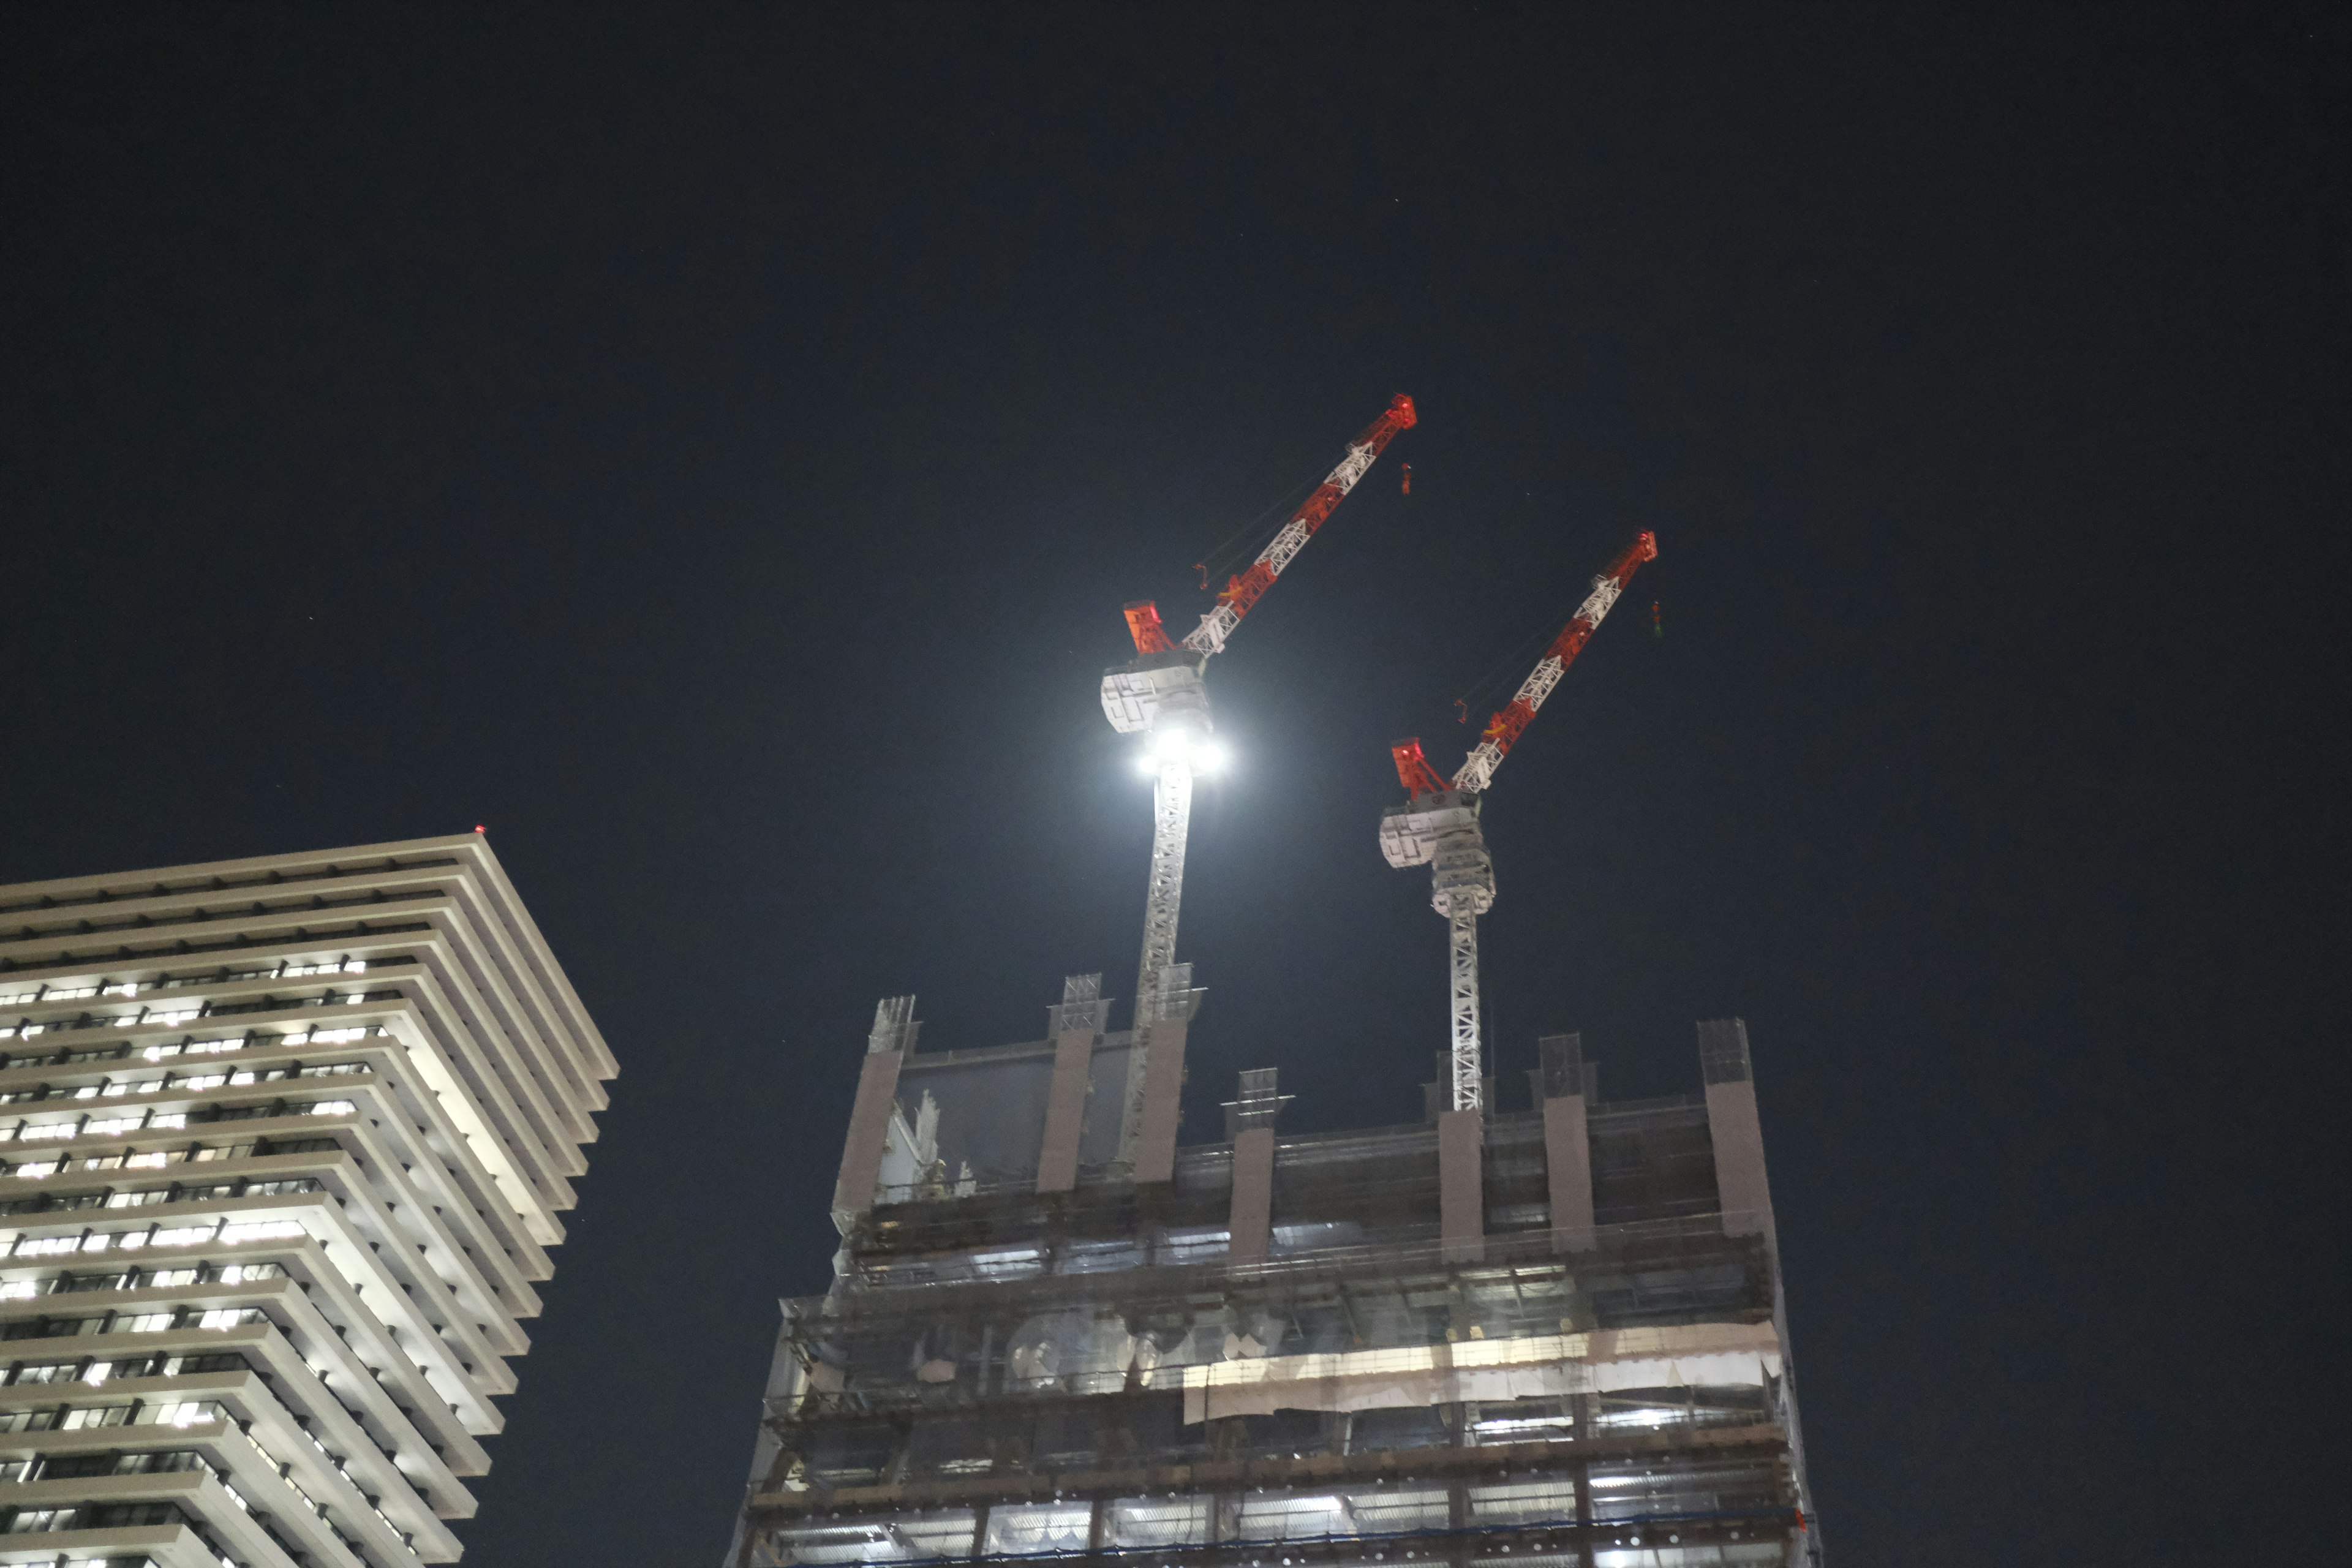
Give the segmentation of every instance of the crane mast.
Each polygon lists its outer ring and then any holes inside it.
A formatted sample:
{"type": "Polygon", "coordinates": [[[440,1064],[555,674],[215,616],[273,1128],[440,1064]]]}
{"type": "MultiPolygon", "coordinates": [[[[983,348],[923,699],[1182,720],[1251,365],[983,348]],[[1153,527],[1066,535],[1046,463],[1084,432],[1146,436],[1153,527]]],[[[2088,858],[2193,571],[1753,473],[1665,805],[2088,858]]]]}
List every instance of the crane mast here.
{"type": "Polygon", "coordinates": [[[1522,684],[1510,702],[1492,715],[1476,745],[1449,782],[1429,764],[1417,737],[1392,745],[1391,758],[1410,800],[1382,816],[1380,835],[1383,854],[1395,868],[1429,864],[1433,869],[1432,906],[1449,922],[1449,1105],[1455,1110],[1481,1109],[1484,1098],[1476,920],[1491,908],[1495,895],[1493,867],[1479,824],[1481,800],[1496,770],[1642,563],[1656,557],[1655,536],[1645,530],[1593,581],[1591,592],[1522,684]]]}
{"type": "Polygon", "coordinates": [[[1412,398],[1398,394],[1378,418],[1349,444],[1342,458],[1244,572],[1231,576],[1213,606],[1181,643],[1171,639],[1152,602],[1131,602],[1123,610],[1138,657],[1129,664],[1105,672],[1100,693],[1104,711],[1117,731],[1146,735],[1154,779],[1154,832],[1135,1006],[1136,1045],[1132,1051],[1118,1163],[1125,1166],[1139,1128],[1146,1029],[1160,1017],[1167,971],[1173,966],[1194,774],[1213,755],[1213,725],[1202,677],[1209,658],[1223,651],[1229,637],[1397,435],[1417,422],[1412,398]]]}

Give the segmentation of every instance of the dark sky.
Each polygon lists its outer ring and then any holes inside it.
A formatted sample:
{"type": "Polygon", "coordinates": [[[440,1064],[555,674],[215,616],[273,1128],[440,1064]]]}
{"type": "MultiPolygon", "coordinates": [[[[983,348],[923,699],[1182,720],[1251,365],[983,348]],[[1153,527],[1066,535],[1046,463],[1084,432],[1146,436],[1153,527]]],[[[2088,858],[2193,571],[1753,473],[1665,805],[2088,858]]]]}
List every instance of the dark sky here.
{"type": "Polygon", "coordinates": [[[1412,1120],[1444,1029],[1444,927],[1373,843],[1399,733],[1459,760],[1451,699],[1552,626],[1636,528],[1663,548],[1499,777],[1486,816],[1502,894],[1485,928],[1490,1039],[1516,1109],[1538,1033],[1580,1028],[1611,1097],[1696,1090],[1695,1019],[1750,1020],[1820,1509],[1842,1562],[1930,1565],[2315,1560],[2341,1550],[2347,1217],[2347,29],[2341,7],[1202,7],[902,9],[11,9],[0,176],[0,879],[42,878],[464,830],[481,822],[625,1065],[467,1542],[478,1564],[716,1563],[743,1481],[779,1296],[825,1286],[838,1134],[876,997],[915,990],[934,1048],[1035,1037],[1067,972],[1132,993],[1150,794],[1096,705],[1127,599],[1155,595],[1180,630],[1205,606],[1190,563],[1333,459],[1395,391],[1423,413],[1210,670],[1235,772],[1202,790],[1181,951],[1207,988],[1187,1114],[1203,1139],[1238,1068],[1278,1065],[1297,1129],[1412,1120]]]}

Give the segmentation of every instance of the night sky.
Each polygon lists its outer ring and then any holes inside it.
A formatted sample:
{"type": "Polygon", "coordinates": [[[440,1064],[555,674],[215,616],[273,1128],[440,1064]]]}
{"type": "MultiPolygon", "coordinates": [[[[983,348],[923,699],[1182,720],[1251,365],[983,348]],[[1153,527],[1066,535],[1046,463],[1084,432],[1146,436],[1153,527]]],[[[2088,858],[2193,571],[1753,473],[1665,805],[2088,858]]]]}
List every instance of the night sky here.
{"type": "Polygon", "coordinates": [[[1400,734],[1457,763],[1456,696],[1496,706],[1610,554],[1643,527],[1662,547],[1498,777],[1485,816],[1501,894],[1484,927],[1490,1051],[1516,1110],[1538,1034],[1580,1029],[1609,1099],[1696,1091],[1695,1020],[1739,1014],[1751,1028],[1816,1492],[1835,1561],[1930,1565],[2316,1560],[2343,1549],[2347,1100],[2347,29],[2341,6],[1527,9],[1474,5],[1348,8],[250,9],[14,7],[0,25],[0,879],[38,879],[488,828],[492,842],[624,1065],[467,1540],[471,1564],[716,1564],[744,1480],[780,1296],[826,1286],[839,1135],[876,998],[914,990],[931,1049],[1038,1038],[1066,973],[1133,992],[1150,793],[1097,705],[1099,672],[1130,655],[1118,606],[1150,595],[1181,634],[1208,605],[1192,564],[1324,469],[1397,391],[1422,412],[1209,670],[1234,770],[1200,791],[1181,951],[1209,994],[1194,1036],[1187,1137],[1210,1140],[1236,1068],[1278,1066],[1296,1130],[1412,1121],[1444,1030],[1444,924],[1374,845],[1400,734]]]}

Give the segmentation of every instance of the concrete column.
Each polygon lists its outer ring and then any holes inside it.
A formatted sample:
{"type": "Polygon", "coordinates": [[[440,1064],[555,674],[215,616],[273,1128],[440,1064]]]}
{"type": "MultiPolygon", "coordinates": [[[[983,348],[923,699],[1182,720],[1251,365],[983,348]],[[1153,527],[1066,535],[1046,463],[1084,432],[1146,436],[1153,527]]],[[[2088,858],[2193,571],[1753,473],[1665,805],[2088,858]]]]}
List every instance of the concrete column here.
{"type": "Polygon", "coordinates": [[[1540,1066],[1536,1074],[1543,1121],[1551,1235],[1556,1251],[1586,1250],[1596,1244],[1590,1142],[1580,1036],[1572,1035],[1548,1037],[1539,1041],[1540,1066]]]}
{"type": "Polygon", "coordinates": [[[1056,1043],[1039,1159],[1036,1190],[1039,1194],[1067,1193],[1075,1188],[1091,1072],[1093,1050],[1100,1030],[1099,974],[1067,977],[1063,1004],[1049,1010],[1049,1031],[1056,1043]]]}
{"type": "Polygon", "coordinates": [[[1097,1036],[1091,1026],[1063,1031],[1057,1037],[1036,1183],[1039,1194],[1067,1193],[1075,1188],[1093,1050],[1097,1036]]]}
{"type": "Polygon", "coordinates": [[[1119,1142],[1112,1175],[1141,1184],[1171,1180],[1181,1095],[1184,1032],[1204,993],[1191,985],[1191,963],[1165,965],[1159,973],[1156,991],[1139,999],[1123,1096],[1119,1142]],[[1180,1060],[1155,1067],[1158,1058],[1171,1049],[1180,1060]],[[1161,1026],[1175,1026],[1171,1034],[1161,1026]]]}
{"type": "Polygon", "coordinates": [[[832,1207],[836,1228],[845,1236],[856,1217],[873,1205],[903,1055],[912,1047],[919,1025],[912,1018],[914,996],[886,998],[879,1002],[852,1110],[832,1207]]]}
{"type": "Polygon", "coordinates": [[[1774,1226],[1765,1165],[1763,1145],[1744,1021],[1734,1018],[1699,1023],[1697,1029],[1720,1205],[1726,1234],[1773,1236],[1774,1226]]]}
{"type": "Polygon", "coordinates": [[[1446,1262],[1474,1262],[1483,1259],[1483,1117],[1478,1110],[1447,1110],[1437,1118],[1441,1197],[1442,1256],[1446,1262]]]}
{"type": "Polygon", "coordinates": [[[1243,1071],[1237,1100],[1224,1106],[1234,1151],[1229,1225],[1229,1261],[1235,1263],[1263,1262],[1269,1257],[1272,1184],[1276,1152],[1275,1121],[1285,1099],[1276,1093],[1276,1068],[1243,1071]]]}
{"type": "Polygon", "coordinates": [[[1241,1131],[1234,1140],[1233,1177],[1231,1196],[1229,1260],[1235,1263],[1263,1262],[1268,1256],[1270,1245],[1271,1190],[1276,1138],[1272,1128],[1254,1128],[1241,1131]]]}
{"type": "Polygon", "coordinates": [[[1147,1032],[1142,1113],[1132,1178],[1138,1184],[1172,1182],[1179,1128],[1188,1019],[1175,1017],[1152,1024],[1147,1032]]]}

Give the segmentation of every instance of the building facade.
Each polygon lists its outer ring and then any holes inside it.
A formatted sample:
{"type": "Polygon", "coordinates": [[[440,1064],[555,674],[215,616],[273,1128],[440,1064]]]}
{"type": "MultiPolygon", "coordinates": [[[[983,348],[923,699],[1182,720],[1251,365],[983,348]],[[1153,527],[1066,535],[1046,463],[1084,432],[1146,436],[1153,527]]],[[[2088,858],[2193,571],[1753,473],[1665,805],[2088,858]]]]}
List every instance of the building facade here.
{"type": "Polygon", "coordinates": [[[0,888],[0,1563],[78,1568],[401,1568],[459,1556],[450,1521],[474,1510],[466,1478],[480,1474],[539,1300],[615,1063],[484,838],[474,835],[0,888]]]}
{"type": "Polygon", "coordinates": [[[1136,1039],[1103,1031],[1094,977],[1076,978],[1034,1044],[918,1053],[911,997],[884,1002],[869,1041],[833,1206],[844,1240],[828,1295],[786,1302],[761,1435],[730,1565],[1069,1559],[1164,1567],[1418,1563],[1668,1568],[1704,1564],[1816,1564],[1772,1215],[1743,1023],[1700,1025],[1701,1095],[1606,1104],[1575,1036],[1541,1041],[1524,1111],[1447,1111],[1444,1063],[1421,1124],[1300,1136],[1284,1133],[1274,1071],[1244,1073],[1219,1143],[1176,1146],[1185,1038],[1198,992],[1147,1032],[1140,1136],[1122,1139],[1121,1099],[1136,1039]]]}

